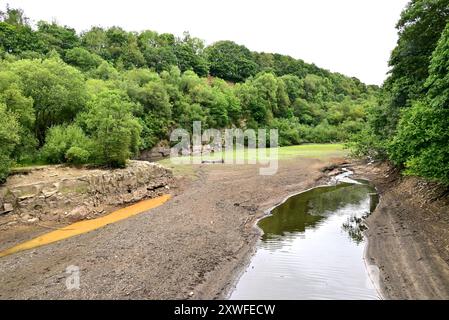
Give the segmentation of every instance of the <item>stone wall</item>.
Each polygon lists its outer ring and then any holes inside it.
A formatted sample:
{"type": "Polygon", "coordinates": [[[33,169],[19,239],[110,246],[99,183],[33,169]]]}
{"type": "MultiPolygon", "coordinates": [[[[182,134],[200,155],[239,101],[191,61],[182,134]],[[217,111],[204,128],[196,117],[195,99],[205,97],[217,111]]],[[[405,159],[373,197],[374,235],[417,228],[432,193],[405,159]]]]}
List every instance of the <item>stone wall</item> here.
{"type": "MultiPolygon", "coordinates": [[[[165,144],[161,144],[149,149],[140,152],[138,159],[145,161],[158,161],[165,158],[170,157],[171,153],[171,148],[165,144]]],[[[193,155],[196,156],[203,154],[203,155],[210,154],[212,151],[210,144],[197,147],[191,147],[186,150],[182,150],[182,155],[185,156],[193,155]]]]}
{"type": "Polygon", "coordinates": [[[13,216],[17,220],[31,223],[41,221],[57,221],[66,220],[75,221],[100,215],[110,209],[167,193],[173,180],[172,172],[158,164],[142,161],[130,161],[126,168],[111,170],[66,168],[59,166],[52,166],[44,167],[41,172],[29,172],[25,174],[17,174],[9,178],[7,182],[0,187],[0,217],[13,216]]]}

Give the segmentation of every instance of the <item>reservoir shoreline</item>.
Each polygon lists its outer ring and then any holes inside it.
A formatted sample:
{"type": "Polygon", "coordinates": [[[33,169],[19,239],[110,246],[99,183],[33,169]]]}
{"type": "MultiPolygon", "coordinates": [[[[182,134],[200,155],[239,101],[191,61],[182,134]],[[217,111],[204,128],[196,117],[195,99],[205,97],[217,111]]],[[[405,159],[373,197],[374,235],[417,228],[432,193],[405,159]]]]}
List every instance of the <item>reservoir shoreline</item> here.
{"type": "Polygon", "coordinates": [[[170,191],[172,198],[165,204],[147,212],[91,232],[42,247],[8,256],[0,259],[0,299],[225,299],[249,263],[261,233],[255,225],[272,208],[300,190],[307,190],[325,184],[344,167],[348,167],[355,172],[354,177],[370,180],[380,193],[381,201],[374,213],[368,218],[366,261],[379,266],[383,294],[386,299],[409,298],[424,299],[449,297],[449,275],[447,247],[449,218],[436,220],[436,216],[447,217],[445,198],[424,204],[427,198],[422,193],[430,188],[389,174],[389,168],[382,165],[349,164],[343,156],[329,158],[299,158],[280,160],[278,174],[268,177],[258,175],[258,168],[254,166],[200,165],[193,167],[189,174],[176,178],[176,183],[170,191]],[[81,289],[72,291],[65,289],[65,269],[71,265],[79,266],[81,271],[81,289]]]}

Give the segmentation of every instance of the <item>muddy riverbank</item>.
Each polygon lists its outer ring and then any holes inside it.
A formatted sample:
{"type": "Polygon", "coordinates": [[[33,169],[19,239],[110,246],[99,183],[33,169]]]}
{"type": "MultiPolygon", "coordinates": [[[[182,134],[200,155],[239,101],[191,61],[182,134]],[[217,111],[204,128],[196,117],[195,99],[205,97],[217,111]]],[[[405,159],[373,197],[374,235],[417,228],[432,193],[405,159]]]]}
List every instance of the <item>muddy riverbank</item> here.
{"type": "Polygon", "coordinates": [[[171,190],[173,197],[169,202],[151,211],[89,233],[46,246],[22,252],[0,259],[0,299],[30,298],[35,299],[180,299],[184,298],[199,299],[223,297],[239,270],[246,266],[247,259],[254,249],[254,244],[259,235],[254,226],[256,220],[263,215],[264,211],[272,207],[289,195],[315,186],[321,178],[328,174],[322,172],[322,168],[342,161],[337,159],[325,159],[300,158],[280,161],[278,173],[273,176],[260,176],[257,166],[245,165],[201,165],[193,168],[193,179],[186,178],[178,182],[178,187],[171,190]],[[65,286],[66,268],[72,265],[80,267],[81,290],[68,291],[65,286]]]}
{"type": "MultiPolygon", "coordinates": [[[[257,166],[199,165],[189,169],[189,177],[179,178],[171,192],[173,197],[169,202],[148,212],[82,235],[42,247],[8,256],[0,259],[0,299],[208,299],[225,298],[240,272],[247,266],[260,234],[254,226],[257,220],[269,209],[278,204],[288,196],[322,184],[339,171],[334,167],[345,162],[340,158],[296,158],[280,161],[278,173],[273,176],[259,176],[257,166]],[[65,284],[67,276],[66,268],[70,266],[78,266],[80,270],[80,290],[67,290],[65,284]]],[[[386,298],[448,298],[448,252],[449,226],[447,206],[443,206],[442,199],[427,204],[414,195],[415,187],[409,186],[409,193],[405,192],[410,180],[398,180],[389,175],[386,167],[364,166],[353,166],[357,176],[369,179],[377,186],[381,195],[381,204],[369,219],[369,246],[367,257],[381,268],[381,278],[386,298]]]]}
{"type": "Polygon", "coordinates": [[[403,177],[385,164],[369,165],[362,164],[353,166],[356,176],[368,179],[377,187],[381,200],[376,210],[367,220],[369,229],[366,233],[368,240],[366,255],[370,262],[378,266],[380,270],[380,282],[385,299],[449,299],[449,202],[446,190],[438,185],[420,180],[412,177],[403,177]]]}

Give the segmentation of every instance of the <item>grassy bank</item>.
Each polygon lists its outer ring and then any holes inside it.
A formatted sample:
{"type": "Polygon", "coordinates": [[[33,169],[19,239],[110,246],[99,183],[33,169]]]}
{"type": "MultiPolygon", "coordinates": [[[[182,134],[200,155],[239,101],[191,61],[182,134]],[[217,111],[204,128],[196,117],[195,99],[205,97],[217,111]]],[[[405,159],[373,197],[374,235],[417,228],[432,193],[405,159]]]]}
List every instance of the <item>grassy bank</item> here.
{"type": "MultiPolygon", "coordinates": [[[[200,164],[202,160],[209,161],[219,161],[226,158],[226,164],[231,164],[237,159],[246,164],[253,162],[263,163],[264,159],[264,153],[260,154],[257,150],[243,149],[245,150],[236,150],[229,152],[224,151],[213,155],[195,156],[188,156],[176,159],[167,158],[157,162],[163,165],[174,170],[175,174],[184,175],[188,175],[193,174],[193,165],[200,164]],[[181,159],[184,163],[178,163],[181,159]]],[[[301,145],[276,148],[276,151],[271,151],[271,149],[267,149],[266,157],[275,157],[277,152],[277,157],[279,161],[288,160],[292,160],[296,158],[313,158],[323,160],[339,157],[344,157],[347,153],[342,144],[306,144],[301,145]]]]}

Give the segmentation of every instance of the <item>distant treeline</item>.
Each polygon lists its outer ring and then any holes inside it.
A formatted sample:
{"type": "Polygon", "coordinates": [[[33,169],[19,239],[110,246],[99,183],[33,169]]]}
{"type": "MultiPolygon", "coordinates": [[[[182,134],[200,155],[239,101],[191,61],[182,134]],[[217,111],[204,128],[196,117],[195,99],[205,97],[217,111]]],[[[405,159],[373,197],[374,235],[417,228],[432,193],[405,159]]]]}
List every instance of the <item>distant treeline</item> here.
{"type": "Polygon", "coordinates": [[[379,105],[369,110],[367,126],[354,138],[352,144],[356,155],[364,156],[368,155],[374,158],[389,159],[407,174],[420,176],[449,185],[449,0],[412,0],[402,14],[397,26],[399,33],[399,39],[390,59],[391,72],[383,87],[379,105]]]}
{"type": "Polygon", "coordinates": [[[177,127],[190,128],[193,121],[203,121],[203,128],[278,128],[280,132],[280,145],[288,145],[309,142],[326,142],[343,141],[363,128],[366,120],[366,110],[375,107],[379,90],[376,86],[367,86],[357,79],[334,73],[285,55],[253,52],[231,41],[220,41],[206,47],[203,41],[186,33],[180,39],[171,34],[159,34],[153,31],[129,32],[117,27],[106,29],[95,27],[78,35],[73,28],[43,21],[32,27],[22,10],[7,7],[0,17],[0,179],[6,176],[11,165],[41,162],[50,163],[92,163],[102,165],[123,166],[127,159],[167,138],[172,129],[177,127]]]}

